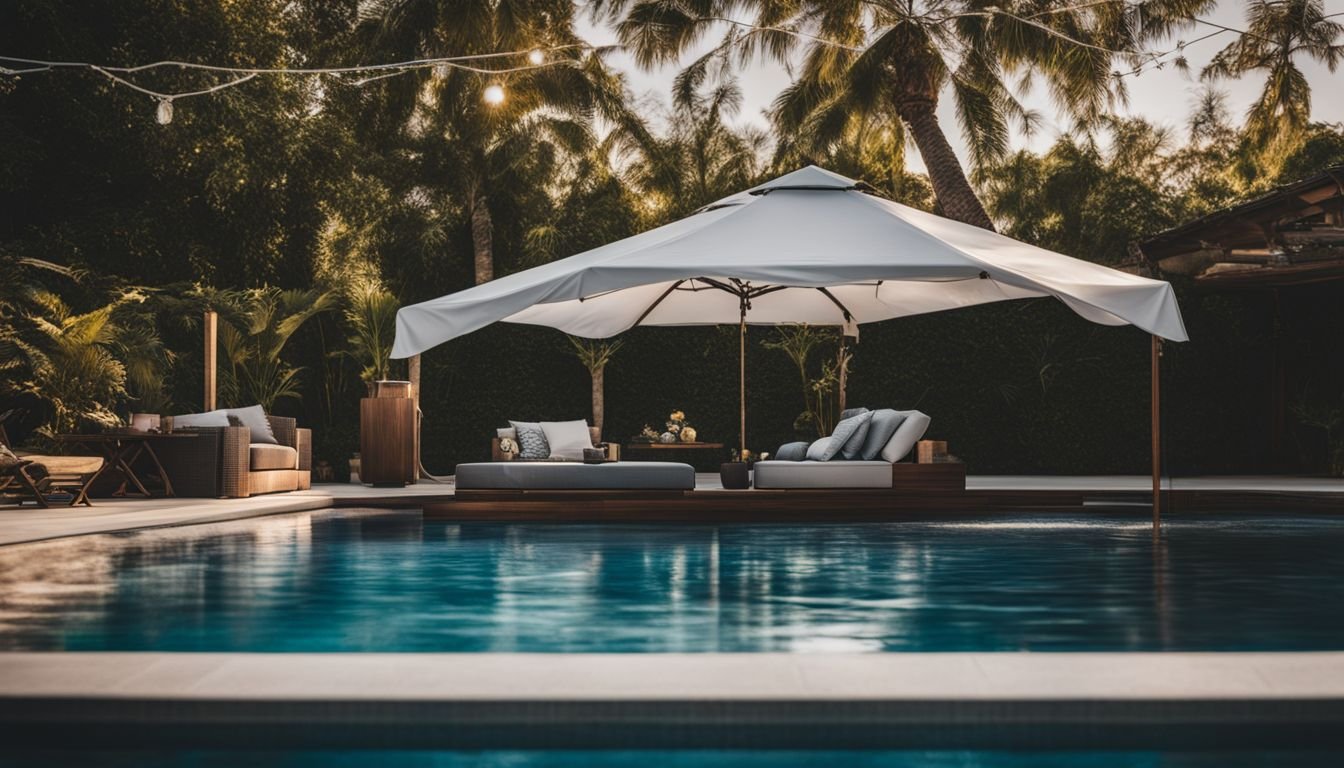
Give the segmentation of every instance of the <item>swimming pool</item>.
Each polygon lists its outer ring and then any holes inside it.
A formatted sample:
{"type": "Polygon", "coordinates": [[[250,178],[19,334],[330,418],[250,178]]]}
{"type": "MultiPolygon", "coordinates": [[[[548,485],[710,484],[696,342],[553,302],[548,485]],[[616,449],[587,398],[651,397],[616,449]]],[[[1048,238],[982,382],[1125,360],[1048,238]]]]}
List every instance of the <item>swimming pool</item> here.
{"type": "Polygon", "coordinates": [[[1344,649],[1344,521],[1332,517],[1210,516],[1170,520],[1161,543],[1154,542],[1146,520],[1096,515],[833,526],[629,526],[452,524],[424,520],[417,511],[344,510],[286,515],[222,524],[93,536],[0,548],[0,650],[531,652],[775,652],[1278,650],[1344,649]]]}

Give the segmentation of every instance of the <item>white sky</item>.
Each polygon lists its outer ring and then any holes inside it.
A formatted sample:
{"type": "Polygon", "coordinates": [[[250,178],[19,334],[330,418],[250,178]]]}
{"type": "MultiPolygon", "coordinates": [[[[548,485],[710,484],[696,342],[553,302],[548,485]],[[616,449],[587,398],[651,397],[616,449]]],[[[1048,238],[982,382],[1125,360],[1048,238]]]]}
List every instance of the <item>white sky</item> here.
{"type": "MultiPolygon", "coordinates": [[[[1186,75],[1169,66],[1162,70],[1148,70],[1139,76],[1126,78],[1130,102],[1122,111],[1174,129],[1181,137],[1201,86],[1197,74],[1216,52],[1236,38],[1232,33],[1225,33],[1186,48],[1185,55],[1191,71],[1186,75]]],[[[753,122],[765,127],[764,111],[791,79],[783,67],[773,62],[758,63],[739,73],[745,101],[737,123],[753,122]]],[[[1312,87],[1312,117],[1317,121],[1344,122],[1344,68],[1332,75],[1324,66],[1303,57],[1298,61],[1312,87]]],[[[628,54],[617,52],[610,60],[615,67],[624,71],[635,94],[667,104],[672,81],[680,66],[667,66],[651,72],[639,69],[628,54]]],[[[1067,121],[1060,118],[1043,88],[1021,97],[1025,105],[1042,116],[1040,129],[1030,138],[1014,132],[1013,148],[1046,149],[1058,137],[1067,121]]],[[[1234,118],[1241,118],[1262,87],[1263,80],[1250,76],[1240,81],[1219,81],[1215,86],[1228,94],[1228,106],[1234,118]]],[[[1244,3],[1222,0],[1214,12],[1203,17],[1213,22],[1241,29],[1245,28],[1244,3]]],[[[966,153],[949,99],[941,100],[939,117],[957,153],[966,161],[966,153]]],[[[584,14],[579,24],[580,34],[593,45],[616,44],[616,35],[610,27],[593,25],[584,14]]],[[[1177,39],[1193,39],[1214,30],[1201,24],[1180,34],[1177,39]]],[[[1326,13],[1344,12],[1344,0],[1325,0],[1326,13]]],[[[907,155],[912,170],[925,170],[916,150],[907,155]]],[[[1164,51],[1175,46],[1175,40],[1153,47],[1164,51]]],[[[681,61],[690,62],[695,56],[689,52],[681,61]]],[[[706,50],[714,39],[707,38],[706,50]]]]}

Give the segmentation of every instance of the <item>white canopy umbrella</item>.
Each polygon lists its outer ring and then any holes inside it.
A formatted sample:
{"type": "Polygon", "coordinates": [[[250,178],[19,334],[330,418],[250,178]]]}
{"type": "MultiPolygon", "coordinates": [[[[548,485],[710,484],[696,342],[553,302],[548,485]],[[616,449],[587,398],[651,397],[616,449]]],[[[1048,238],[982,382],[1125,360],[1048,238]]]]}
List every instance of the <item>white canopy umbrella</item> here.
{"type": "MultiPolygon", "coordinates": [[[[714,203],[679,221],[596,249],[399,310],[393,357],[406,358],[497,321],[549,326],[577,336],[605,339],[637,325],[782,324],[852,325],[1004,300],[1054,296],[1089,321],[1109,325],[1135,325],[1156,337],[1179,341],[1188,339],[1171,285],[1042,249],[990,231],[937,216],[878,197],[866,185],[812,165],[714,203]]],[[[739,392],[745,414],[745,382],[739,392]]]]}

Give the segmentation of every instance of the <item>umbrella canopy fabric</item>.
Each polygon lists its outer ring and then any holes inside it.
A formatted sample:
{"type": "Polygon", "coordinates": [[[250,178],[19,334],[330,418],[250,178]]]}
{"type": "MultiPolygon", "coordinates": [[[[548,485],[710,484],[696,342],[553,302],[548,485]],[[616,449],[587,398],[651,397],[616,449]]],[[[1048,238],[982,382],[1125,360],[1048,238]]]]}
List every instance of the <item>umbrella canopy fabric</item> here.
{"type": "Polygon", "coordinates": [[[1041,249],[989,231],[940,217],[869,194],[860,182],[811,166],[718,201],[674,223],[596,249],[399,310],[393,358],[409,357],[498,321],[543,325],[588,338],[607,338],[637,325],[768,324],[795,323],[842,325],[871,322],[1004,300],[1054,296],[1089,321],[1109,325],[1132,324],[1153,335],[1180,342],[1188,339],[1171,285],[1041,249]]]}

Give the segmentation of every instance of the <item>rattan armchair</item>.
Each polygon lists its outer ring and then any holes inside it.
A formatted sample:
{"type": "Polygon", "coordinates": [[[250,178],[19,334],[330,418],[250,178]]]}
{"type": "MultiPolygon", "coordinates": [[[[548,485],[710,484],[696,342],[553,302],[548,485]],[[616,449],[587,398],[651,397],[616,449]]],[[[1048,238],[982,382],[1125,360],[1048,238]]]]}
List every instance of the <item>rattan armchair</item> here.
{"type": "MultiPolygon", "coordinates": [[[[185,428],[176,431],[194,432],[200,435],[199,439],[175,442],[170,450],[162,449],[160,460],[171,479],[178,496],[239,498],[265,493],[309,489],[311,485],[311,430],[297,427],[296,419],[267,415],[268,420],[278,444],[294,449],[297,454],[290,466],[274,467],[253,467],[253,457],[255,452],[250,444],[250,429],[242,426],[185,428]]],[[[172,430],[172,417],[163,417],[164,429],[172,430]]]]}

